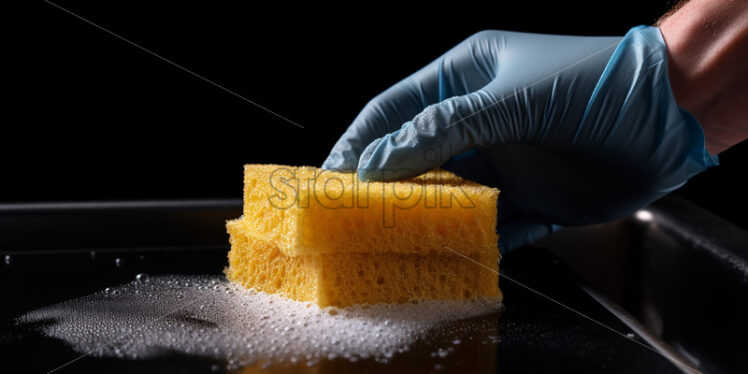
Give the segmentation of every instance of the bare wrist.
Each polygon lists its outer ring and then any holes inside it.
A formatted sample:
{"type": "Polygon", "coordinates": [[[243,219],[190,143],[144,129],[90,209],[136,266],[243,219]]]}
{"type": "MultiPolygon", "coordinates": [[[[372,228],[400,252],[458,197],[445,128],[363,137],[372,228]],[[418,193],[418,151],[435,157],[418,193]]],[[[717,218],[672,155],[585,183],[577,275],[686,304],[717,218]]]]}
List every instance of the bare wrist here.
{"type": "Polygon", "coordinates": [[[673,94],[678,105],[695,116],[704,129],[706,149],[712,154],[717,154],[748,138],[748,104],[748,88],[743,82],[748,81],[748,33],[748,1],[692,0],[662,20],[659,26],[668,49],[668,74],[673,94]]]}

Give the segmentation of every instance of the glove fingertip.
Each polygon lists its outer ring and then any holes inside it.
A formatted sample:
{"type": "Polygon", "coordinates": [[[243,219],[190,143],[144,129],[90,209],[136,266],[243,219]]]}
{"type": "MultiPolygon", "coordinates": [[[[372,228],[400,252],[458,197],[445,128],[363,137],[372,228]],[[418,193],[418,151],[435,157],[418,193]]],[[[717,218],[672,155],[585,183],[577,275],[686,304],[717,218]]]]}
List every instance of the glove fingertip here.
{"type": "Polygon", "coordinates": [[[342,141],[346,138],[342,138],[332,149],[323,163],[321,167],[326,170],[341,172],[352,172],[356,171],[359,157],[355,149],[351,146],[350,142],[342,141]]]}
{"type": "Polygon", "coordinates": [[[365,169],[369,169],[371,165],[369,165],[372,161],[373,156],[376,151],[378,146],[382,143],[384,137],[380,137],[371,142],[364,150],[360,156],[358,162],[358,170],[365,169]]]}
{"type": "Polygon", "coordinates": [[[334,171],[343,171],[342,164],[342,156],[337,153],[331,153],[325,160],[320,168],[327,170],[334,171]]]}
{"type": "Polygon", "coordinates": [[[409,178],[417,176],[433,168],[434,166],[425,165],[420,159],[420,155],[418,147],[408,144],[404,144],[397,141],[399,130],[374,141],[366,148],[359,159],[358,170],[359,179],[363,181],[391,181],[409,178]]]}

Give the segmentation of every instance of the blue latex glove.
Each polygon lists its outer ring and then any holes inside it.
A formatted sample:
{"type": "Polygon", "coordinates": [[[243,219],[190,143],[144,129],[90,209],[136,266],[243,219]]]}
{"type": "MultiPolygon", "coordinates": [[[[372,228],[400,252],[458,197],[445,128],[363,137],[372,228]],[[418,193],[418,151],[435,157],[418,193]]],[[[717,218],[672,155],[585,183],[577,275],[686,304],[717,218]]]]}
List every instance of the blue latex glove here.
{"type": "Polygon", "coordinates": [[[500,188],[499,229],[501,251],[510,250],[567,225],[589,224],[623,217],[683,185],[692,176],[719,162],[705,150],[703,132],[695,117],[676,105],[668,80],[666,46],[658,28],[638,26],[622,37],[577,37],[497,31],[485,31],[472,36],[424,68],[372,99],[335,145],[322,167],[328,170],[357,171],[362,180],[391,180],[414,176],[440,165],[466,178],[500,188]]]}

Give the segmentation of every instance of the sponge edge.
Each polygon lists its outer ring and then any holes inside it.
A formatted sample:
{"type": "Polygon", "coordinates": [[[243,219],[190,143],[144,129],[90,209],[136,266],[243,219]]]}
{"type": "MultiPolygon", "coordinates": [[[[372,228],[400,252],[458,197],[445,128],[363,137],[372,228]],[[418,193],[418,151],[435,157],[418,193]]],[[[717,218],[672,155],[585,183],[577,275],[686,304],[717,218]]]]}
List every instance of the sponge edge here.
{"type": "Polygon", "coordinates": [[[395,253],[410,254],[449,253],[448,248],[467,254],[479,254],[497,250],[498,237],[496,233],[496,204],[499,191],[461,178],[454,174],[443,170],[436,170],[411,179],[394,182],[361,182],[355,173],[348,174],[328,171],[311,167],[294,167],[279,165],[246,165],[244,179],[244,206],[243,213],[245,230],[274,243],[282,253],[291,256],[333,253],[395,253]]]}
{"type": "MultiPolygon", "coordinates": [[[[245,287],[285,296],[296,300],[314,302],[321,306],[338,306],[343,307],[355,304],[398,303],[420,300],[472,300],[480,298],[494,298],[501,301],[502,296],[498,286],[498,273],[482,269],[476,264],[456,254],[434,254],[430,255],[385,253],[380,254],[364,253],[327,254],[308,256],[289,256],[283,253],[277,244],[246,230],[240,219],[227,222],[232,249],[229,253],[229,268],[225,271],[228,279],[245,287]]],[[[470,256],[473,260],[491,269],[498,269],[498,251],[493,252],[470,256]]]]}

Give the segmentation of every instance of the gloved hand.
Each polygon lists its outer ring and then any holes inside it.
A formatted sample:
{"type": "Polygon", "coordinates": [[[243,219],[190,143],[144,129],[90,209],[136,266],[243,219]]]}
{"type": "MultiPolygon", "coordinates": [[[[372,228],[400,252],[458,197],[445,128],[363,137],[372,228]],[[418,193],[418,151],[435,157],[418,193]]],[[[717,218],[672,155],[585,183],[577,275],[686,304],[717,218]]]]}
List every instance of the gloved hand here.
{"type": "Polygon", "coordinates": [[[475,34],[424,68],[372,99],[334,146],[323,167],[330,170],[357,171],[361,180],[392,180],[414,176],[440,166],[466,178],[499,188],[499,230],[501,251],[509,250],[545,235],[565,225],[589,224],[619,218],[648,204],[684,184],[688,178],[719,162],[705,150],[703,131],[694,116],[677,106],[668,83],[666,46],[658,28],[638,26],[622,37],[584,37],[545,35],[498,31],[486,31],[475,34]]]}

